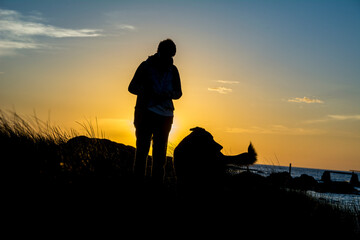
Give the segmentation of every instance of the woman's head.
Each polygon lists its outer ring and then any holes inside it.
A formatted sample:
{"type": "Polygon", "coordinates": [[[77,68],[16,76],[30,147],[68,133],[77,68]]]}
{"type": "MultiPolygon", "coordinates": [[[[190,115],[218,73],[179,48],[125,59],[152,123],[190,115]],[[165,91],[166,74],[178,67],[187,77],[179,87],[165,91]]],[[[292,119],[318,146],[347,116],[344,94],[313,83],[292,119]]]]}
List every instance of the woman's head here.
{"type": "Polygon", "coordinates": [[[161,41],[158,46],[157,52],[161,57],[170,58],[174,56],[175,56],[176,52],[176,46],[174,42],[170,39],[166,39],[166,40],[161,41]]]}

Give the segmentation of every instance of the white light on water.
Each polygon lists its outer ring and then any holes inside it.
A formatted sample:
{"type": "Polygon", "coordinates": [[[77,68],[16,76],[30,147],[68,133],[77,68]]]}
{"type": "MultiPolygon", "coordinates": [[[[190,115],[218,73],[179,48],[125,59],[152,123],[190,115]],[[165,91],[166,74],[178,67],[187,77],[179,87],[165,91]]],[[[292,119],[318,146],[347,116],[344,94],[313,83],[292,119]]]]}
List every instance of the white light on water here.
{"type": "MultiPolygon", "coordinates": [[[[329,203],[352,210],[356,211],[360,211],[360,195],[356,194],[348,194],[326,193],[321,193],[313,191],[307,191],[308,195],[329,203]]],[[[289,167],[281,166],[256,164],[249,167],[250,170],[265,177],[269,176],[272,173],[280,172],[289,171],[289,167]]],[[[311,176],[315,178],[315,180],[320,181],[322,175],[326,170],[322,169],[302,168],[296,167],[292,167],[291,172],[292,178],[299,177],[303,174],[311,176]]],[[[332,181],[349,182],[351,177],[350,172],[340,171],[335,171],[345,173],[347,174],[332,173],[331,176],[332,181]]],[[[235,175],[245,170],[243,167],[234,167],[229,169],[228,174],[235,175]]],[[[360,188],[356,188],[356,190],[360,191],[360,188]]],[[[360,179],[359,173],[356,173],[360,179]]]]}

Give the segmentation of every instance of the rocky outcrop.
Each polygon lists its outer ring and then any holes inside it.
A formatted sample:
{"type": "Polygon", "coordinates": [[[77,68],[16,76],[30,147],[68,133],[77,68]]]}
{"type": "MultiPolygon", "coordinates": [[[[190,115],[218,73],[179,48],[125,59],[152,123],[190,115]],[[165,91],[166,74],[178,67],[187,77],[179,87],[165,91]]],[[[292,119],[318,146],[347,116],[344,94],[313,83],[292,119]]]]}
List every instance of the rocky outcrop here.
{"type": "Polygon", "coordinates": [[[269,184],[279,187],[302,190],[313,190],[319,192],[330,192],[335,193],[354,194],[358,193],[354,187],[353,183],[345,182],[341,182],[331,181],[326,174],[323,177],[319,183],[314,177],[304,174],[299,177],[294,178],[287,172],[279,172],[277,173],[273,173],[266,178],[269,184]]]}
{"type": "Polygon", "coordinates": [[[59,152],[61,159],[61,164],[64,171],[71,173],[75,175],[85,176],[108,177],[128,176],[131,171],[132,166],[135,153],[135,148],[133,147],[118,143],[105,139],[90,138],[83,136],[78,136],[59,146],[59,152]]]}

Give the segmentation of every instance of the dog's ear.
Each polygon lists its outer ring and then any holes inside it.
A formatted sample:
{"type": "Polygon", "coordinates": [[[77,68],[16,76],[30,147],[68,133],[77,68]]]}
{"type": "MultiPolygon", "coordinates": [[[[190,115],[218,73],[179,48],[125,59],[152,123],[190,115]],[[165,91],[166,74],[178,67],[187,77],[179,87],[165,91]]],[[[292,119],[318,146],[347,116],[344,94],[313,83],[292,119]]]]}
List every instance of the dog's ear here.
{"type": "Polygon", "coordinates": [[[204,146],[207,150],[216,151],[220,151],[223,147],[214,140],[212,135],[207,131],[203,128],[199,127],[194,127],[189,130],[193,132],[190,135],[194,142],[195,142],[199,145],[204,146]]]}
{"type": "Polygon", "coordinates": [[[203,142],[206,139],[213,139],[213,136],[207,131],[203,128],[199,127],[194,127],[196,128],[191,128],[190,131],[192,131],[190,135],[195,137],[196,135],[197,139],[199,136],[202,140],[203,142]]]}
{"type": "Polygon", "coordinates": [[[205,131],[205,129],[200,127],[194,127],[196,128],[191,128],[190,131],[205,131]]]}

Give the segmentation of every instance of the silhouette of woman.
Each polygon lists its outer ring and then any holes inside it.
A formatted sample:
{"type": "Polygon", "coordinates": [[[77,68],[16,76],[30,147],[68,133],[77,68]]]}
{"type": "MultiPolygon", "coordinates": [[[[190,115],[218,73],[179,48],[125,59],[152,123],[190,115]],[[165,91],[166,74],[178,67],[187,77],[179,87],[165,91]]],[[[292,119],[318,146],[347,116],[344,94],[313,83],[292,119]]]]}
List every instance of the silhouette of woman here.
{"type": "Polygon", "coordinates": [[[164,172],[164,166],[166,162],[166,156],[168,137],[173,122],[174,110],[172,99],[179,99],[182,95],[181,85],[179,73],[175,65],[173,65],[173,57],[176,53],[176,45],[170,38],[160,42],[158,46],[157,53],[151,56],[138,67],[128,88],[130,93],[137,95],[134,118],[134,123],[136,130],[136,151],[133,169],[135,177],[139,179],[143,179],[145,174],[145,166],[150,147],[151,141],[153,139],[153,160],[152,177],[155,182],[163,182],[164,172]]]}

